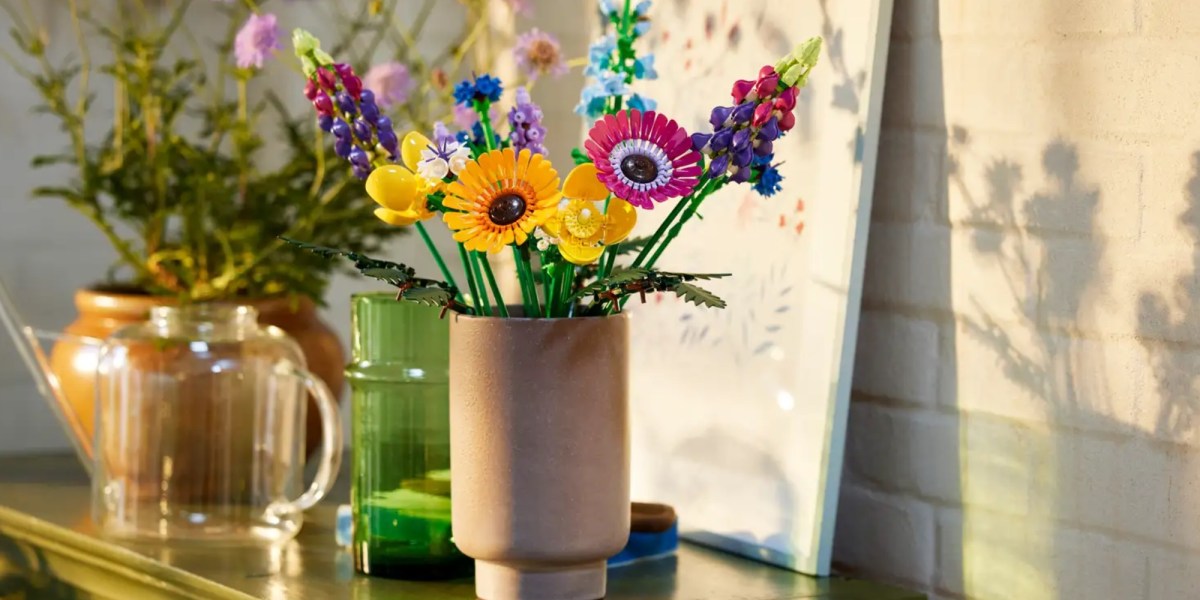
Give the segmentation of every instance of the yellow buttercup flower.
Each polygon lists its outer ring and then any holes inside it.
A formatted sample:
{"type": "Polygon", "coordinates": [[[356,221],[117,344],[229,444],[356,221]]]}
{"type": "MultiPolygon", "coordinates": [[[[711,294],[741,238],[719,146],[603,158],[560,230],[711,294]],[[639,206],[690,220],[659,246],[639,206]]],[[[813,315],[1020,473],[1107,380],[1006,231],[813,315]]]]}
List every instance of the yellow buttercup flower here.
{"type": "Polygon", "coordinates": [[[623,199],[610,198],[606,213],[598,203],[608,197],[610,191],[597,177],[598,171],[593,163],[585,163],[574,168],[564,182],[563,194],[566,198],[543,226],[547,233],[558,240],[558,248],[564,258],[573,264],[585,265],[595,261],[603,254],[605,247],[618,243],[627,238],[636,224],[637,216],[635,208],[623,199]]]}
{"type": "Polygon", "coordinates": [[[391,164],[376,168],[366,180],[366,192],[380,207],[373,212],[380,220],[395,226],[407,226],[435,215],[429,210],[427,196],[436,190],[440,182],[432,182],[417,173],[417,168],[420,158],[420,149],[430,145],[429,139],[415,131],[407,134],[402,143],[402,159],[405,166],[391,164]]]}
{"type": "Polygon", "coordinates": [[[510,148],[485,153],[476,159],[468,162],[456,181],[447,185],[443,205],[448,209],[443,217],[455,240],[463,243],[468,250],[495,252],[510,244],[524,244],[533,230],[551,215],[562,196],[557,172],[542,155],[523,150],[518,155],[510,148]]]}

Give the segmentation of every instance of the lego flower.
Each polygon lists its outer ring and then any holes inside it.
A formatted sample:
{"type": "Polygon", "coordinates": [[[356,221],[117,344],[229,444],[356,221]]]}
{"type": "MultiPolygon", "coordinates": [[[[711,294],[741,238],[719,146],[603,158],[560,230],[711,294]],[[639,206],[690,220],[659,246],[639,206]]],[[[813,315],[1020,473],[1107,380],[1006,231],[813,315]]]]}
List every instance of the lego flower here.
{"type": "Polygon", "coordinates": [[[547,159],[526,149],[517,153],[511,148],[488,152],[467,163],[458,180],[447,185],[443,206],[448,209],[443,217],[455,240],[463,243],[468,250],[495,252],[510,244],[523,245],[536,227],[545,222],[553,212],[562,196],[558,174],[547,159]]]}
{"type": "Polygon", "coordinates": [[[547,153],[544,143],[546,132],[546,128],[542,125],[543,113],[540,107],[532,101],[527,89],[523,87],[517,89],[515,106],[511,109],[508,118],[510,126],[510,140],[515,150],[528,149],[535,153],[542,154],[547,153]]]}
{"type": "Polygon", "coordinates": [[[384,109],[403,104],[407,101],[415,85],[407,67],[403,64],[398,62],[390,62],[372,66],[363,77],[364,87],[373,90],[379,106],[384,109]]]}
{"type": "Polygon", "coordinates": [[[654,203],[689,194],[696,186],[701,169],[698,163],[700,156],[692,147],[687,132],[673,120],[652,111],[629,110],[606,116],[595,123],[585,144],[587,154],[598,170],[598,177],[616,197],[625,199],[635,206],[646,209],[653,208],[654,203]]]}
{"type": "Polygon", "coordinates": [[[405,166],[390,164],[375,168],[367,179],[366,192],[380,207],[373,212],[380,220],[396,226],[406,226],[432,217],[434,213],[428,209],[428,195],[441,186],[441,177],[430,177],[438,168],[424,163],[432,162],[423,155],[434,146],[424,135],[414,131],[407,134],[401,144],[401,157],[405,166]]]}
{"type": "Polygon", "coordinates": [[[517,67],[521,69],[529,80],[534,80],[543,75],[552,75],[556,77],[566,74],[568,69],[559,41],[551,34],[535,28],[517,37],[513,52],[517,67]]]}
{"type": "Polygon", "coordinates": [[[264,14],[251,14],[243,26],[236,35],[234,42],[234,51],[237,67],[242,68],[262,68],[264,61],[279,48],[277,22],[276,15],[266,13],[264,14]]]}
{"type": "Polygon", "coordinates": [[[637,217],[636,211],[631,204],[618,198],[610,198],[606,212],[600,202],[609,196],[608,188],[598,179],[599,172],[594,164],[584,163],[574,168],[565,181],[563,187],[564,200],[560,203],[556,211],[542,227],[549,238],[554,239],[562,256],[568,261],[577,265],[590,264],[599,258],[607,247],[625,240],[636,225],[637,217]]]}

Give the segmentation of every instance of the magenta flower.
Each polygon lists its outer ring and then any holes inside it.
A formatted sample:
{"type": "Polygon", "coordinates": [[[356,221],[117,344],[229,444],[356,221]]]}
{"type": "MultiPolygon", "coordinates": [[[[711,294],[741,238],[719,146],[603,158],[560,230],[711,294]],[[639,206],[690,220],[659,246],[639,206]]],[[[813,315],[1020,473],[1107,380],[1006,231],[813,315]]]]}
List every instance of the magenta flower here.
{"type": "Polygon", "coordinates": [[[391,62],[372,66],[364,76],[363,81],[364,86],[374,92],[377,103],[380,107],[385,109],[404,104],[408,99],[415,86],[408,69],[405,65],[398,62],[391,62]]]}
{"type": "Polygon", "coordinates": [[[539,76],[549,74],[557,77],[566,73],[568,69],[559,41],[552,35],[535,28],[518,37],[513,50],[515,61],[530,80],[536,80],[539,76]]]}
{"type": "Polygon", "coordinates": [[[598,177],[614,195],[644,209],[652,209],[655,202],[661,202],[669,198],[685,196],[695,188],[701,171],[699,164],[700,154],[694,150],[687,132],[674,121],[653,111],[628,110],[605,116],[594,124],[585,143],[587,155],[597,167],[598,177]]]}
{"type": "Polygon", "coordinates": [[[261,68],[265,59],[276,50],[280,48],[275,14],[252,14],[236,35],[234,46],[234,50],[237,66],[241,68],[261,68]]]}

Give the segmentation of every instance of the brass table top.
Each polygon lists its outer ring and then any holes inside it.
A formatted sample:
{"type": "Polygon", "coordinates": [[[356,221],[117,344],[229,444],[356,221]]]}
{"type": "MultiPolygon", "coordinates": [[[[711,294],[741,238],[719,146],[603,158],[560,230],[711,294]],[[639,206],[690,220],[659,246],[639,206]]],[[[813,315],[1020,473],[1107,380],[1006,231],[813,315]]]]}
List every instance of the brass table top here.
{"type": "MultiPolygon", "coordinates": [[[[333,533],[334,503],[326,504],[308,513],[303,530],[296,539],[280,547],[236,547],[216,548],[174,543],[143,545],[115,542],[99,537],[89,517],[89,491],[85,475],[71,455],[0,458],[0,598],[15,596],[49,600],[68,599],[229,599],[446,600],[474,598],[470,579],[448,582],[408,582],[355,575],[349,551],[336,546],[333,533]]],[[[924,596],[891,587],[838,577],[813,578],[702,547],[684,543],[675,557],[613,569],[609,576],[609,600],[789,600],[813,598],[836,600],[916,600],[924,596]]],[[[336,501],[346,498],[344,488],[333,495],[336,501]]]]}

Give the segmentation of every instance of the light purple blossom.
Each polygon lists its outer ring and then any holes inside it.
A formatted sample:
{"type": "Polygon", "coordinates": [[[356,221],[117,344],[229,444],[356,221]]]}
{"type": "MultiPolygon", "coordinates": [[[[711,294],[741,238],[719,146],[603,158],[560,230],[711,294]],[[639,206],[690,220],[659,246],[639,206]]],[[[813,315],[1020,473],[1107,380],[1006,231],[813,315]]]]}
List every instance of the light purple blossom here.
{"type": "Polygon", "coordinates": [[[568,69],[559,41],[552,35],[535,28],[517,37],[513,51],[514,57],[518,67],[523,70],[527,77],[531,80],[536,80],[539,76],[549,74],[557,77],[566,73],[568,69]]]}
{"type": "Polygon", "coordinates": [[[546,128],[542,125],[543,113],[539,106],[532,101],[528,91],[524,88],[518,88],[516,92],[516,104],[511,110],[508,117],[511,129],[510,138],[514,150],[528,149],[535,154],[546,154],[544,143],[546,128]]]}
{"type": "Polygon", "coordinates": [[[278,32],[275,15],[268,13],[262,14],[252,14],[236,35],[234,46],[234,50],[237,66],[241,68],[261,68],[265,59],[276,50],[281,47],[278,40],[278,32]]]}
{"type": "Polygon", "coordinates": [[[415,86],[408,69],[404,64],[396,62],[373,65],[363,77],[364,87],[373,91],[378,105],[385,109],[404,104],[408,99],[415,86]]]}

